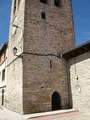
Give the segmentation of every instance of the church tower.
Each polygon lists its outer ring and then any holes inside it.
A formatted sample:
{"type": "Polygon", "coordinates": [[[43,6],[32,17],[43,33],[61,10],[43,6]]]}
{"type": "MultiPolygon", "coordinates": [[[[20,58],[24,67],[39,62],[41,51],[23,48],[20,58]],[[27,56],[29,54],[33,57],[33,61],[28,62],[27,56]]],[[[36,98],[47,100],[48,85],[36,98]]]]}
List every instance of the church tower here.
{"type": "Polygon", "coordinates": [[[59,56],[60,54],[73,48],[74,46],[74,37],[73,24],[72,17],[71,4],[71,0],[13,0],[12,4],[11,17],[10,32],[8,48],[7,53],[7,101],[6,106],[12,110],[26,114],[27,113],[32,113],[49,111],[61,109],[66,109],[70,107],[69,98],[68,81],[66,65],[65,61],[59,56]]]}

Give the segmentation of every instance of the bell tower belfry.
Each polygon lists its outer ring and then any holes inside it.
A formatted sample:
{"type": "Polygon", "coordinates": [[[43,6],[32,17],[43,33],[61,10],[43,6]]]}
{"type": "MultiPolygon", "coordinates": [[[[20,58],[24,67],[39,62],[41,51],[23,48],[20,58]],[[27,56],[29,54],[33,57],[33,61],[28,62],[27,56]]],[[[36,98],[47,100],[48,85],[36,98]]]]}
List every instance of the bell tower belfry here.
{"type": "Polygon", "coordinates": [[[8,94],[7,99],[8,103],[7,104],[8,108],[12,109],[12,110],[26,114],[27,113],[45,112],[46,111],[56,110],[55,106],[57,106],[58,105],[53,105],[51,104],[55,103],[55,95],[58,99],[58,104],[60,99],[60,104],[59,108],[61,109],[65,109],[70,107],[69,104],[69,99],[67,73],[66,65],[65,61],[61,58],[58,58],[58,53],[60,54],[73,48],[74,46],[74,37],[73,24],[72,17],[71,4],[71,0],[13,0],[12,5],[11,19],[10,32],[9,42],[7,56],[8,54],[7,63],[8,64],[9,64],[7,68],[7,92],[8,94]],[[17,56],[13,55],[12,50],[13,48],[17,48],[17,56]],[[15,88],[13,90],[13,88],[15,84],[15,88]],[[14,100],[14,96],[16,96],[15,98],[14,100]],[[11,92],[12,89],[12,94],[11,92]]]}
{"type": "Polygon", "coordinates": [[[65,51],[69,50],[74,47],[74,35],[73,28],[72,17],[71,4],[71,0],[32,0],[27,0],[25,3],[25,27],[24,25],[25,29],[24,38],[25,38],[24,45],[24,50],[26,51],[40,53],[47,53],[45,54],[51,53],[55,53],[59,52],[61,53],[65,51]],[[27,43],[29,42],[30,44],[27,43]]]}

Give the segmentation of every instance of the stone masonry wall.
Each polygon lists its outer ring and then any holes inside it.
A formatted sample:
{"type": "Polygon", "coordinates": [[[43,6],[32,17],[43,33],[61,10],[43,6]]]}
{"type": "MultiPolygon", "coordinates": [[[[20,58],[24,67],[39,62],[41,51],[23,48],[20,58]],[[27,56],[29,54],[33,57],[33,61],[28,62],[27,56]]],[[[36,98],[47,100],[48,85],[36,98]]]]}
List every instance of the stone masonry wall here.
{"type": "Polygon", "coordinates": [[[78,109],[81,113],[85,114],[89,114],[90,116],[90,93],[89,95],[90,87],[90,52],[89,52],[87,53],[86,53],[82,55],[78,56],[74,58],[69,61],[70,63],[70,75],[71,83],[72,93],[73,107],[74,109],[78,109]],[[78,75],[78,79],[77,81],[77,77],[78,75]]]}
{"type": "Polygon", "coordinates": [[[24,55],[23,64],[24,81],[23,82],[24,88],[23,93],[24,91],[24,113],[30,113],[48,111],[52,110],[51,99],[51,97],[54,91],[58,91],[61,96],[62,108],[66,107],[68,103],[68,90],[67,75],[65,62],[62,60],[60,60],[56,57],[49,56],[45,56],[45,55],[52,54],[54,55],[70,49],[74,46],[74,35],[72,21],[71,5],[69,0],[62,0],[62,6],[60,7],[55,7],[54,2],[53,0],[48,0],[48,4],[44,4],[37,0],[27,0],[25,3],[25,10],[24,39],[24,51],[26,54],[24,55]],[[45,20],[41,18],[41,13],[43,10],[46,14],[46,18],[45,20]],[[51,59],[53,67],[50,70],[50,59],[51,59]]]}
{"type": "Polygon", "coordinates": [[[9,37],[9,41],[8,45],[7,54],[6,55],[8,59],[7,60],[7,64],[8,64],[14,60],[16,56],[13,55],[13,48],[16,47],[18,49],[17,54],[18,55],[20,55],[23,51],[23,38],[24,24],[24,11],[25,11],[24,7],[25,5],[24,0],[20,0],[19,4],[15,7],[17,8],[14,14],[14,0],[12,0],[12,4],[11,15],[10,28],[9,37]],[[18,27],[15,27],[16,26],[18,27]]]}
{"type": "Polygon", "coordinates": [[[23,113],[23,98],[22,100],[23,96],[23,85],[22,81],[23,77],[23,72],[22,68],[23,68],[22,62],[22,58],[20,58],[16,59],[13,63],[14,64],[9,64],[11,65],[7,66],[6,73],[6,81],[7,79],[6,86],[6,93],[7,91],[6,100],[6,104],[5,106],[9,109],[13,111],[14,111],[18,112],[23,113]]]}
{"type": "Polygon", "coordinates": [[[8,47],[6,55],[7,57],[6,71],[6,75],[7,79],[6,77],[7,85],[6,83],[7,98],[7,102],[6,107],[7,107],[12,110],[14,111],[23,113],[23,85],[22,87],[23,83],[23,71],[22,58],[18,58],[17,56],[21,54],[23,51],[23,37],[24,21],[24,9],[25,11],[24,7],[25,5],[24,0],[20,0],[19,4],[15,7],[17,8],[14,14],[14,0],[12,0],[12,4],[11,15],[10,27],[9,40],[8,47]],[[17,54],[15,57],[13,53],[13,48],[16,47],[17,49],[17,54]],[[18,27],[15,27],[16,26],[18,27]]]}
{"type": "Polygon", "coordinates": [[[71,7],[70,0],[61,0],[61,6],[57,7],[54,4],[54,0],[48,0],[48,4],[41,3],[39,0],[26,0],[25,9],[25,14],[24,37],[24,50],[25,52],[42,53],[46,54],[51,53],[55,53],[69,50],[70,49],[73,47],[74,47],[74,35],[72,22],[72,18],[71,7]],[[41,18],[41,12],[44,11],[46,15],[46,19],[45,20],[41,18]]]}
{"type": "Polygon", "coordinates": [[[90,118],[90,93],[89,95],[90,87],[90,52],[87,52],[83,54],[73,58],[68,61],[69,64],[68,69],[69,70],[70,70],[71,89],[72,93],[73,109],[72,108],[69,112],[68,110],[53,112],[49,113],[42,113],[45,115],[40,114],[34,115],[28,115],[28,119],[31,120],[89,120],[90,118]]]}
{"type": "Polygon", "coordinates": [[[8,47],[6,57],[7,55],[7,66],[6,70],[7,82],[6,91],[7,89],[7,102],[6,106],[10,109],[18,112],[25,113],[29,113],[46,111],[50,111],[51,109],[51,96],[54,91],[58,91],[61,96],[61,101],[62,108],[66,108],[66,107],[68,103],[68,88],[67,81],[66,66],[63,60],[59,60],[58,58],[50,57],[51,61],[53,61],[52,66],[53,64],[53,71],[47,72],[50,68],[49,67],[51,63],[50,63],[49,57],[44,55],[49,54],[56,54],[71,49],[74,45],[74,35],[72,21],[72,17],[70,0],[62,0],[62,6],[60,7],[55,7],[54,4],[53,0],[48,1],[48,5],[44,4],[37,0],[21,0],[14,13],[14,4],[13,6],[14,0],[12,4],[12,9],[10,27],[10,31],[8,47]],[[23,60],[23,64],[22,62],[22,58],[18,58],[18,57],[13,55],[13,48],[16,47],[17,49],[17,55],[19,55],[24,52],[23,60]],[[46,16],[46,20],[41,19],[41,12],[45,10],[46,16]],[[33,54],[34,53],[42,54],[44,56],[33,55],[27,54],[29,53],[33,54]],[[45,92],[45,94],[43,97],[43,92],[45,92]],[[43,86],[38,86],[41,84],[43,86]],[[34,83],[35,80],[35,85],[34,83]],[[35,89],[34,91],[32,90],[35,89]]]}
{"type": "Polygon", "coordinates": [[[23,59],[23,78],[24,76],[23,83],[24,88],[23,91],[23,97],[24,95],[23,101],[24,113],[33,113],[38,112],[51,111],[52,110],[52,106],[51,97],[54,91],[58,91],[61,96],[61,102],[62,108],[67,108],[68,104],[68,88],[67,75],[65,61],[61,60],[56,57],[50,56],[47,54],[52,54],[54,55],[61,52],[66,51],[74,47],[74,35],[72,21],[71,5],[69,0],[63,0],[61,1],[62,3],[61,7],[56,7],[53,0],[48,0],[48,4],[44,4],[37,0],[26,0],[25,3],[25,12],[24,33],[24,41],[23,46],[24,44],[24,49],[23,49],[25,53],[23,59]],[[42,11],[46,13],[46,19],[42,19],[41,17],[41,13],[42,11]],[[50,70],[50,59],[51,59],[53,67],[50,70]]]}
{"type": "Polygon", "coordinates": [[[65,63],[64,61],[57,58],[58,57],[44,56],[28,55],[24,55],[23,60],[23,64],[24,70],[23,74],[24,78],[23,87],[24,87],[23,89],[24,95],[23,93],[24,98],[23,100],[24,104],[23,105],[24,109],[24,113],[34,113],[39,112],[52,111],[52,94],[56,91],[58,92],[61,97],[61,109],[67,109],[68,107],[68,88],[67,75],[65,67],[65,63]],[[52,62],[52,66],[50,69],[50,59],[52,62]]]}

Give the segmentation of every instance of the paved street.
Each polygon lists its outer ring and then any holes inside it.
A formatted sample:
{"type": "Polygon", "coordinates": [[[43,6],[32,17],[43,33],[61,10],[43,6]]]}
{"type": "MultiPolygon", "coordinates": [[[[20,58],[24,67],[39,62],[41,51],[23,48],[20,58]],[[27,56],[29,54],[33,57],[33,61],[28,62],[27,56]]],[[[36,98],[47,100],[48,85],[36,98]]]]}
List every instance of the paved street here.
{"type": "Polygon", "coordinates": [[[43,113],[32,114],[30,115],[31,114],[27,115],[22,115],[18,113],[14,112],[11,111],[5,108],[0,108],[0,120],[67,120],[68,117],[68,120],[89,120],[90,118],[90,114],[83,113],[85,114],[80,113],[77,111],[68,111],[70,112],[64,111],[66,112],[62,111],[49,112],[43,113]]]}
{"type": "Polygon", "coordinates": [[[25,120],[22,115],[19,114],[8,110],[4,108],[0,108],[0,120],[25,120]]]}

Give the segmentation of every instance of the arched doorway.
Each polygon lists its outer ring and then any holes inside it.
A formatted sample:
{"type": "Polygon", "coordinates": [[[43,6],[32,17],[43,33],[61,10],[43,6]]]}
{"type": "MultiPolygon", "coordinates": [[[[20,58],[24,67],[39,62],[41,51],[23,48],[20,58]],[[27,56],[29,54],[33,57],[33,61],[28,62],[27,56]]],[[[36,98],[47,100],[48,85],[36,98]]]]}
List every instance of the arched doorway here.
{"type": "Polygon", "coordinates": [[[61,109],[61,98],[58,92],[55,91],[52,95],[52,110],[57,110],[61,109]]]}

